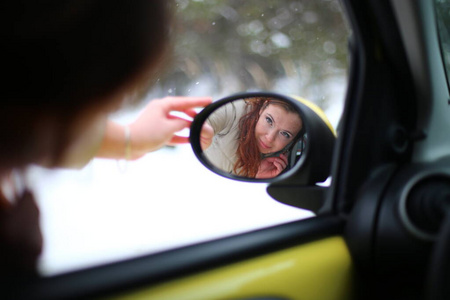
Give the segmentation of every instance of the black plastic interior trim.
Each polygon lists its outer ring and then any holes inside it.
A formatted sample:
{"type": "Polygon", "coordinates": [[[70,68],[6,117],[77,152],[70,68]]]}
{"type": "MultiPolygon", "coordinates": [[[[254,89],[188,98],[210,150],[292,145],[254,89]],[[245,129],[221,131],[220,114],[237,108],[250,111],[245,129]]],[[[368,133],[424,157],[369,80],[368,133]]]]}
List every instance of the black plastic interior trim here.
{"type": "Polygon", "coordinates": [[[412,144],[409,137],[416,133],[416,125],[415,121],[417,96],[414,89],[414,84],[408,63],[405,58],[405,50],[391,5],[390,0],[343,0],[353,33],[350,46],[352,64],[344,111],[343,121],[339,133],[338,146],[339,152],[334,161],[338,166],[334,167],[332,189],[333,193],[332,198],[340,212],[349,213],[357,199],[359,190],[366,180],[370,179],[372,171],[381,166],[392,163],[401,164],[410,161],[412,154],[412,144]]]}
{"type": "Polygon", "coordinates": [[[142,286],[149,286],[164,281],[225,265],[283,249],[343,233],[344,221],[336,216],[321,216],[309,219],[297,221],[251,232],[160,253],[102,266],[46,278],[39,278],[32,282],[15,284],[10,286],[10,295],[15,299],[76,299],[109,295],[118,293],[142,286]]]}

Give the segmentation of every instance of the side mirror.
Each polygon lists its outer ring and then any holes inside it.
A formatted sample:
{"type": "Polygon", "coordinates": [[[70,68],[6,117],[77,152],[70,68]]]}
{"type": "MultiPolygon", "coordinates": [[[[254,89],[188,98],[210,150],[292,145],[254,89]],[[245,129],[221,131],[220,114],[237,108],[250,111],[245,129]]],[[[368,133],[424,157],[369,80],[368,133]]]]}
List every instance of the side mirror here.
{"type": "MultiPolygon", "coordinates": [[[[316,183],[325,181],[329,177],[333,150],[336,138],[335,132],[322,110],[309,101],[295,97],[289,97],[273,93],[258,92],[237,94],[214,102],[199,113],[193,121],[190,132],[190,141],[195,154],[202,164],[212,171],[222,176],[235,180],[255,182],[269,182],[268,192],[272,197],[281,202],[291,205],[298,206],[288,202],[291,196],[285,194],[291,187],[316,187],[316,183]]],[[[316,210],[310,207],[306,209],[316,210]]]]}

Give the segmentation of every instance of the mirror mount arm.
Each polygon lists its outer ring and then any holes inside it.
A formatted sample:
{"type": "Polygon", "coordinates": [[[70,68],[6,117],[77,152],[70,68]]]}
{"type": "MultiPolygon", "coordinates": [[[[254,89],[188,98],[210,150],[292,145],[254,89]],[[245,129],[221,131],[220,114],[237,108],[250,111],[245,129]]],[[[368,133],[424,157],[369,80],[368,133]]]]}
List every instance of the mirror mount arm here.
{"type": "Polygon", "coordinates": [[[276,200],[284,204],[304,209],[309,210],[317,214],[323,205],[325,201],[327,192],[329,188],[328,187],[314,186],[301,186],[290,184],[271,184],[267,187],[267,191],[270,196],[276,200]]]}

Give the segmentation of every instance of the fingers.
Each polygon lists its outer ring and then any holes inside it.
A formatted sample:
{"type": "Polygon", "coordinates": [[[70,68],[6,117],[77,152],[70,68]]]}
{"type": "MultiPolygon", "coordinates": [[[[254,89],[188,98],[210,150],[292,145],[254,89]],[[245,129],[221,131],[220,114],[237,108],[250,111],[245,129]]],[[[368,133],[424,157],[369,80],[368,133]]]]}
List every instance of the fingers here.
{"type": "Polygon", "coordinates": [[[132,132],[133,142],[133,149],[137,149],[134,153],[147,153],[158,149],[165,145],[172,145],[185,143],[189,143],[189,138],[175,135],[178,132],[190,127],[193,119],[197,115],[196,108],[203,107],[211,103],[212,97],[168,97],[161,99],[155,99],[149,102],[145,109],[141,112],[139,116],[129,127],[132,132]]]}
{"type": "Polygon", "coordinates": [[[271,161],[275,167],[276,167],[278,171],[280,171],[284,170],[287,166],[287,159],[284,159],[280,157],[273,157],[271,161]]]}
{"type": "Polygon", "coordinates": [[[285,164],[280,161],[282,160],[275,160],[277,161],[273,161],[275,162],[273,163],[277,170],[281,172],[281,171],[285,169],[286,165],[285,164]]]}
{"type": "Polygon", "coordinates": [[[206,138],[213,138],[214,134],[214,130],[212,126],[211,126],[206,122],[205,122],[202,127],[201,132],[201,137],[206,138]]]}
{"type": "Polygon", "coordinates": [[[190,127],[192,123],[192,121],[183,119],[183,118],[177,116],[171,115],[168,116],[168,117],[171,128],[171,129],[174,133],[176,132],[190,127]]]}
{"type": "MultiPolygon", "coordinates": [[[[212,102],[212,97],[169,97],[162,99],[167,105],[167,109],[170,111],[177,111],[185,113],[189,117],[193,118],[198,114],[193,108],[200,107],[204,107],[212,102]]],[[[173,127],[174,133],[190,127],[192,121],[187,120],[177,116],[169,115],[168,117],[173,123],[173,127]]],[[[168,145],[172,145],[189,143],[189,137],[173,135],[168,145]]]]}
{"type": "Polygon", "coordinates": [[[153,104],[162,106],[162,110],[164,114],[170,115],[171,112],[180,112],[193,119],[197,114],[196,108],[204,107],[208,105],[212,102],[212,97],[167,97],[162,99],[157,99],[153,104]]]}
{"type": "Polygon", "coordinates": [[[181,111],[185,112],[189,115],[187,112],[192,112],[191,109],[198,107],[204,107],[208,105],[212,102],[212,98],[210,97],[167,97],[162,99],[167,106],[165,107],[170,111],[172,110],[177,111],[181,111]]]}
{"type": "Polygon", "coordinates": [[[173,115],[172,116],[171,114],[167,116],[168,119],[173,120],[179,120],[184,123],[187,123],[189,127],[192,123],[192,121],[191,120],[187,120],[179,116],[173,115]]]}
{"type": "Polygon", "coordinates": [[[281,165],[285,167],[283,167],[284,169],[287,165],[287,159],[280,156],[281,157],[272,157],[264,159],[266,160],[266,161],[271,163],[274,164],[276,163],[281,165]]]}
{"type": "MultiPolygon", "coordinates": [[[[172,121],[172,129],[173,133],[180,131],[186,128],[189,128],[192,122],[176,116],[171,115],[171,116],[167,117],[172,121]]],[[[189,137],[175,135],[175,133],[171,138],[169,142],[166,144],[171,145],[182,144],[189,143],[189,137]]]]}
{"type": "Polygon", "coordinates": [[[202,127],[200,134],[200,143],[202,150],[206,150],[212,143],[214,136],[214,129],[206,122],[205,122],[202,127]]]}
{"type": "Polygon", "coordinates": [[[282,159],[280,158],[278,161],[280,164],[282,168],[283,171],[287,166],[287,160],[286,158],[282,159]]]}
{"type": "Polygon", "coordinates": [[[189,143],[189,137],[180,136],[176,135],[174,135],[171,139],[168,145],[172,145],[183,144],[189,143]]]}
{"type": "Polygon", "coordinates": [[[182,112],[186,113],[185,114],[192,118],[193,118],[197,115],[197,111],[196,111],[192,109],[189,109],[182,112]]]}

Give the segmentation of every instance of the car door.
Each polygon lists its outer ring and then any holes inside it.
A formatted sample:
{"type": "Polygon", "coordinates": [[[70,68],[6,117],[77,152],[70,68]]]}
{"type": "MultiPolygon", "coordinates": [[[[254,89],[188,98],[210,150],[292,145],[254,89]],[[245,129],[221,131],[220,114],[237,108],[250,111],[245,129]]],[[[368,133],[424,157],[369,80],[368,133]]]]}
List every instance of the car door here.
{"type": "MultiPolygon", "coordinates": [[[[417,14],[420,8],[413,3],[396,6],[390,1],[368,1],[345,0],[342,2],[352,33],[349,40],[350,68],[344,113],[339,127],[331,174],[332,182],[317,199],[321,202],[316,209],[316,217],[261,229],[127,260],[58,275],[11,283],[7,290],[9,296],[20,299],[103,298],[132,299],[349,299],[357,292],[366,297],[371,290],[370,281],[380,278],[370,276],[373,270],[374,227],[379,221],[379,203],[388,182],[394,178],[397,170],[412,160],[413,144],[408,138],[416,133],[418,111],[418,96],[415,89],[419,81],[410,64],[403,38],[406,34],[399,25],[404,19],[408,19],[410,25],[420,25],[423,20],[408,18],[417,14]]],[[[281,188],[290,191],[290,205],[302,207],[303,199],[309,195],[304,187],[291,183],[281,188]]],[[[392,240],[383,245],[388,253],[391,248],[392,240]]],[[[399,227],[388,225],[387,230],[399,227]]],[[[389,268],[389,262],[382,266],[389,268]]]]}

